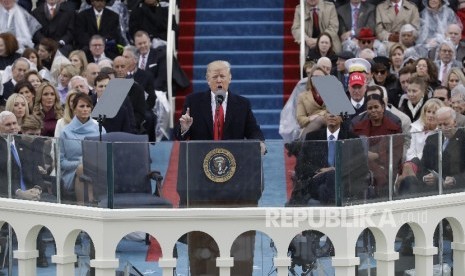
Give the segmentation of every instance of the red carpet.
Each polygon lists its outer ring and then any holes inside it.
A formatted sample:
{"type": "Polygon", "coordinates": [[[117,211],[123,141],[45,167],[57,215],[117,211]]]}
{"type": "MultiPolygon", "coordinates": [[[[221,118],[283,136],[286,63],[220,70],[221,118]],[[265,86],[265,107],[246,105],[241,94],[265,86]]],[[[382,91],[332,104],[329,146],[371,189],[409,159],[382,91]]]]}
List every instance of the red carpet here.
{"type": "MultiPolygon", "coordinates": [[[[284,65],[299,65],[299,45],[295,43],[291,32],[291,28],[294,16],[295,8],[299,3],[299,0],[284,0],[284,18],[285,24],[283,25],[284,31],[284,42],[283,57],[284,65]]],[[[283,66],[283,103],[285,104],[300,78],[299,66],[283,66]]],[[[289,157],[287,154],[287,150],[284,148],[285,168],[287,198],[288,200],[292,192],[293,185],[291,177],[294,171],[296,160],[295,156],[289,157]]]]}
{"type": "Polygon", "coordinates": [[[179,207],[179,196],[177,192],[177,180],[178,170],[179,148],[179,141],[175,141],[172,148],[168,167],[164,181],[162,190],[163,196],[173,204],[173,208],[179,207]]]}

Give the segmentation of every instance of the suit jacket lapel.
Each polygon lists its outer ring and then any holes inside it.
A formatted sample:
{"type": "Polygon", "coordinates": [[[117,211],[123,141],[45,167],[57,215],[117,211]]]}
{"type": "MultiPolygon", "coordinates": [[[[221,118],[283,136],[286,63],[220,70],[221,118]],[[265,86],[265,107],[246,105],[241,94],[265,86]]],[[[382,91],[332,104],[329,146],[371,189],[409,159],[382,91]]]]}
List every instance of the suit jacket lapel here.
{"type": "Polygon", "coordinates": [[[213,119],[211,109],[211,98],[210,91],[207,91],[202,98],[202,100],[200,110],[202,118],[205,122],[207,126],[207,128],[211,137],[213,137],[213,119]]]}

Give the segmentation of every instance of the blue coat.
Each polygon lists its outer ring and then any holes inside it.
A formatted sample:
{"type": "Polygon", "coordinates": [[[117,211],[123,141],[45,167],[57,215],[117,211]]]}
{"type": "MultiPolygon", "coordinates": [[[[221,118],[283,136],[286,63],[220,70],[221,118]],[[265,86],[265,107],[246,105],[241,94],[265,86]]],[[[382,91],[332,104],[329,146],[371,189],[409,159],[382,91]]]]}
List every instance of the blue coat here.
{"type": "MultiPolygon", "coordinates": [[[[81,140],[89,136],[98,136],[99,134],[98,124],[92,118],[83,124],[75,117],[74,117],[70,123],[64,128],[60,136],[60,153],[61,175],[65,190],[74,190],[74,180],[76,168],[82,163],[82,149],[81,140]]],[[[104,128],[101,133],[106,133],[104,128]]]]}

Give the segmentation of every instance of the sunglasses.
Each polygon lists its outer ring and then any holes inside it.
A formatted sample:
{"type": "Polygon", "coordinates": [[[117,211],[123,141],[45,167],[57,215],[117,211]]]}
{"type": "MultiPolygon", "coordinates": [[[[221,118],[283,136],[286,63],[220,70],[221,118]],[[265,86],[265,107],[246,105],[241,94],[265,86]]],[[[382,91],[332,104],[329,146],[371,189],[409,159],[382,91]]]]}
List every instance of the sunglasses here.
{"type": "Polygon", "coordinates": [[[386,72],[386,70],[383,70],[374,72],[372,73],[376,74],[385,74],[386,72]]]}
{"type": "Polygon", "coordinates": [[[363,44],[370,44],[374,41],[370,40],[361,40],[359,41],[363,44]]]}

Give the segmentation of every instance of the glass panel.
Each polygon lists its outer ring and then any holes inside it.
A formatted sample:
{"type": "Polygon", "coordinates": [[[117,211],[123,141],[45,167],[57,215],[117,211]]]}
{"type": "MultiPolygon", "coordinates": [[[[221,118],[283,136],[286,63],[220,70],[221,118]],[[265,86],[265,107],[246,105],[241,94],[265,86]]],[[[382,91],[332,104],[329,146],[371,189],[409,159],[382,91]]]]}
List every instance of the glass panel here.
{"type": "MultiPolygon", "coordinates": [[[[21,166],[20,170],[14,169],[12,174],[14,177],[16,172],[20,174],[13,182],[12,180],[12,193],[15,198],[27,200],[35,200],[56,203],[58,200],[57,195],[55,171],[54,146],[55,142],[54,138],[29,135],[14,135],[14,141],[15,147],[17,151],[21,166]]],[[[15,154],[12,153],[12,168],[16,168],[15,154]]]]}
{"type": "Polygon", "coordinates": [[[398,199],[435,195],[439,194],[439,188],[437,180],[440,173],[442,173],[439,165],[439,161],[442,156],[442,151],[438,150],[441,143],[440,138],[437,131],[432,131],[428,132],[421,132],[413,133],[409,136],[409,146],[406,151],[405,161],[400,165],[398,175],[397,175],[394,187],[395,192],[393,198],[398,199]]]}

